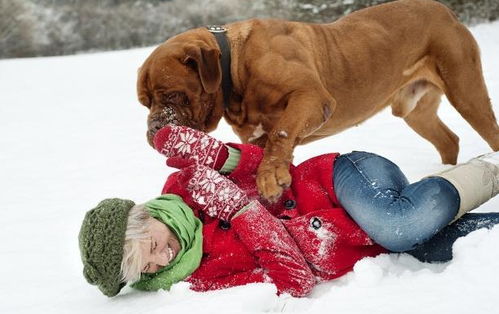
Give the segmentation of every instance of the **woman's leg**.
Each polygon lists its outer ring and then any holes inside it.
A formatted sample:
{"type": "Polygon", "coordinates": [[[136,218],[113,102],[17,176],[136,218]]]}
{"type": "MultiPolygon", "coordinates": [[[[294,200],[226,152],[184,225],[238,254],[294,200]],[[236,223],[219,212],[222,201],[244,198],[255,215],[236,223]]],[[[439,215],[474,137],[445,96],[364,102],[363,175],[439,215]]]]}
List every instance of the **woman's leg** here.
{"type": "Polygon", "coordinates": [[[447,181],[439,177],[426,178],[410,185],[406,178],[397,166],[392,162],[375,154],[363,152],[353,152],[337,157],[334,168],[334,189],[340,203],[359,226],[377,243],[391,251],[398,252],[407,251],[428,240],[451,222],[457,213],[459,206],[459,196],[457,190],[447,181]]]}
{"type": "Polygon", "coordinates": [[[492,152],[472,159],[465,163],[460,164],[434,175],[443,178],[452,184],[456,189],[460,197],[460,206],[457,214],[454,220],[456,220],[460,217],[489,200],[499,193],[499,152],[492,152]]]}
{"type": "Polygon", "coordinates": [[[483,228],[491,228],[499,223],[499,213],[472,213],[463,215],[460,219],[446,227],[428,241],[418,246],[414,249],[406,252],[421,261],[426,262],[445,262],[452,259],[452,244],[460,237],[462,237],[473,231],[483,228]]]}

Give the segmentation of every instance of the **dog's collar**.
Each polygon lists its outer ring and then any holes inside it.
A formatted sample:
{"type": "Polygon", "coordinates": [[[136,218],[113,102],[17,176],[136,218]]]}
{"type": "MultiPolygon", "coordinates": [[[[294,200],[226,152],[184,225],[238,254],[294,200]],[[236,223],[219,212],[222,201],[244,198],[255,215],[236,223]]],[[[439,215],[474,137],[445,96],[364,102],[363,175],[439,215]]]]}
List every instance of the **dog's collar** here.
{"type": "Polygon", "coordinates": [[[229,106],[232,89],[231,68],[231,53],[230,48],[226,34],[227,31],[225,27],[221,26],[213,25],[215,26],[207,26],[207,30],[213,34],[216,40],[221,51],[221,57],[222,79],[222,87],[224,106],[226,110],[229,106]]]}

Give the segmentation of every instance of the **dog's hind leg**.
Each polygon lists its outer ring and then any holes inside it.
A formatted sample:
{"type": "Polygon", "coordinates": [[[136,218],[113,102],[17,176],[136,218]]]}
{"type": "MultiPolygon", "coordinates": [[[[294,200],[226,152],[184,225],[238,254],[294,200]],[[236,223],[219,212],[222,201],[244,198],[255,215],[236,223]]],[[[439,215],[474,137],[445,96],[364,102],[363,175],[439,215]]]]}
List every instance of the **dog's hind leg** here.
{"type": "Polygon", "coordinates": [[[495,151],[499,150],[499,128],[491,104],[483,77],[481,64],[478,47],[470,32],[463,26],[459,25],[455,31],[455,36],[442,37],[435,45],[434,54],[436,57],[436,63],[439,74],[445,85],[444,89],[447,97],[451,103],[465,120],[474,128],[489,145],[495,151]]]}
{"type": "Polygon", "coordinates": [[[407,114],[404,119],[409,126],[421,136],[433,144],[440,154],[443,164],[456,164],[459,150],[459,137],[451,131],[440,119],[437,114],[437,110],[441,99],[442,93],[436,86],[431,85],[431,87],[424,96],[421,97],[417,103],[414,109],[407,114]]]}

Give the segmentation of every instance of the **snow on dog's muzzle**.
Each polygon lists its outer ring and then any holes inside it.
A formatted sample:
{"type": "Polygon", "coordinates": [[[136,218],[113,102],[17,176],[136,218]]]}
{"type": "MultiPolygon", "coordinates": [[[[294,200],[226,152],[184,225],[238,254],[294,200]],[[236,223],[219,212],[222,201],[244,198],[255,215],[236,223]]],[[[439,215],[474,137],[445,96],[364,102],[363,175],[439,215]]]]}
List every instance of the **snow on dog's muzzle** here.
{"type": "Polygon", "coordinates": [[[177,118],[177,115],[174,109],[170,107],[164,107],[161,112],[151,115],[148,119],[147,125],[148,123],[147,139],[150,145],[153,146],[153,140],[154,136],[160,129],[169,124],[178,125],[180,124],[177,118]]]}

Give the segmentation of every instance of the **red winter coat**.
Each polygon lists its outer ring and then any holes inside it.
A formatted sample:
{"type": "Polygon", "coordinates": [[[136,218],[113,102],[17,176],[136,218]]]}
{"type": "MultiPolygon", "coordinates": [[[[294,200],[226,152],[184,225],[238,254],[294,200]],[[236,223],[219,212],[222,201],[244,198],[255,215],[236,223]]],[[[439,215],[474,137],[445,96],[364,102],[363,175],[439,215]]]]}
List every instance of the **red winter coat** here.
{"type": "MultiPolygon", "coordinates": [[[[256,282],[273,282],[280,293],[287,292],[294,296],[303,296],[308,294],[317,282],[331,279],[341,276],[350,270],[357,261],[368,256],[373,256],[386,251],[370,239],[349,216],[336,199],[333,184],[333,165],[338,154],[326,154],[308,160],[295,167],[291,165],[292,185],[283,194],[280,200],[274,204],[259,199],[267,210],[258,209],[246,212],[238,216],[228,223],[204,215],[200,210],[203,206],[193,200],[186,188],[191,173],[183,170],[172,174],[166,181],[162,194],[171,193],[181,196],[203,222],[203,256],[200,267],[188,278],[193,290],[204,291],[224,288],[256,282]]],[[[237,167],[228,177],[253,199],[258,198],[256,183],[256,170],[263,156],[263,150],[258,146],[241,144],[227,144],[241,151],[241,157],[237,167]]]]}

